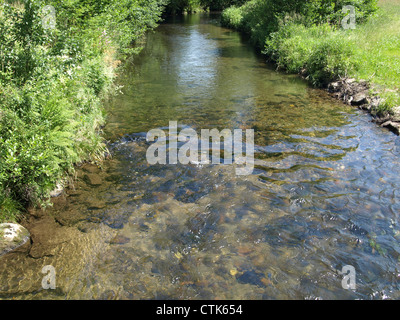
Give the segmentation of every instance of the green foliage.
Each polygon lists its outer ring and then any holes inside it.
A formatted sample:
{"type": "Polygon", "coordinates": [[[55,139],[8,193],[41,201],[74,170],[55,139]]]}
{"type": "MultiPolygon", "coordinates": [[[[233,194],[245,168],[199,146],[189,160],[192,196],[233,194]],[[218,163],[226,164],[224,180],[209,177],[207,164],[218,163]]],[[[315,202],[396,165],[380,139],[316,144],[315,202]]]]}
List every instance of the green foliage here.
{"type": "Polygon", "coordinates": [[[379,105],[374,112],[379,116],[384,116],[388,113],[391,113],[391,110],[393,107],[400,106],[400,90],[395,91],[395,90],[391,91],[385,91],[380,94],[380,96],[383,100],[379,105]]]}
{"type": "Polygon", "coordinates": [[[400,18],[400,2],[393,0],[380,1],[380,10],[370,19],[364,24],[351,32],[343,32],[343,37],[349,38],[353,42],[356,49],[354,60],[363,66],[355,73],[355,77],[368,80],[379,88],[391,89],[379,94],[387,100],[382,107],[387,109],[396,106],[400,106],[400,90],[399,86],[400,80],[400,18]]]}
{"type": "Polygon", "coordinates": [[[226,26],[229,27],[243,31],[243,13],[244,7],[231,6],[224,10],[221,15],[221,23],[226,26]]]}
{"type": "Polygon", "coordinates": [[[284,19],[289,13],[293,15],[294,14],[301,11],[303,2],[308,3],[303,0],[292,0],[288,1],[280,0],[253,0],[246,2],[242,7],[231,7],[223,11],[222,16],[222,24],[245,32],[249,34],[254,44],[260,48],[264,46],[265,41],[271,34],[279,29],[280,21],[284,19]]]}
{"type": "Polygon", "coordinates": [[[67,0],[27,0],[22,3],[0,1],[0,221],[16,219],[15,212],[28,205],[46,205],[49,194],[61,180],[74,172],[74,164],[83,161],[101,161],[106,150],[100,130],[105,121],[102,109],[102,99],[110,92],[114,77],[116,55],[132,52],[132,43],[142,37],[147,29],[155,27],[164,6],[164,0],[67,0]],[[56,10],[56,28],[46,28],[42,23],[44,5],[52,5],[56,10]]]}
{"type": "Polygon", "coordinates": [[[103,13],[91,21],[92,25],[92,30],[101,30],[102,32],[101,37],[112,39],[121,52],[126,53],[131,53],[135,51],[131,48],[132,43],[141,38],[147,30],[156,27],[158,21],[159,21],[164,9],[166,2],[165,0],[113,0],[103,13]]]}
{"type": "Polygon", "coordinates": [[[269,58],[277,63],[279,67],[290,72],[306,74],[311,83],[316,86],[323,86],[332,81],[357,71],[361,61],[354,59],[357,50],[354,40],[344,36],[338,27],[344,16],[342,9],[344,5],[353,5],[356,10],[356,22],[361,25],[377,8],[377,0],[357,0],[353,1],[341,0],[252,0],[239,7],[230,7],[222,12],[222,24],[248,33],[253,43],[261,49],[269,58]]]}
{"type": "Polygon", "coordinates": [[[222,24],[248,33],[255,45],[262,49],[266,40],[273,32],[277,32],[283,21],[293,17],[299,22],[307,26],[311,26],[315,24],[328,23],[332,25],[339,25],[341,20],[345,15],[342,11],[343,6],[348,5],[353,5],[356,10],[356,21],[359,23],[366,21],[367,17],[377,10],[377,0],[357,0],[353,1],[343,0],[252,0],[247,2],[242,7],[231,7],[224,10],[222,14],[222,24]]]}
{"type": "Polygon", "coordinates": [[[292,22],[280,27],[279,31],[274,33],[267,39],[264,53],[266,53],[272,60],[276,61],[279,67],[293,73],[306,73],[308,78],[314,86],[324,86],[330,82],[336,80],[341,77],[346,77],[349,73],[354,71],[356,67],[352,62],[352,58],[354,54],[354,44],[348,39],[344,37],[339,31],[335,31],[330,24],[323,24],[316,26],[307,27],[300,23],[292,22]]]}
{"type": "Polygon", "coordinates": [[[327,37],[320,40],[312,49],[311,55],[305,64],[305,68],[312,85],[324,87],[333,81],[346,77],[353,72],[355,67],[352,60],[352,57],[354,53],[354,48],[352,44],[344,38],[340,37],[339,34],[332,33],[327,37]]]}
{"type": "Polygon", "coordinates": [[[273,0],[252,0],[239,7],[231,7],[223,11],[221,19],[223,25],[231,27],[249,34],[252,41],[257,47],[261,48],[265,42],[265,40],[270,34],[278,29],[278,17],[276,13],[273,9],[273,0]]]}
{"type": "MultiPolygon", "coordinates": [[[[304,17],[306,22],[310,25],[316,23],[328,23],[339,26],[340,22],[347,13],[342,13],[342,8],[347,5],[354,6],[355,10],[356,18],[357,23],[362,23],[366,21],[370,15],[374,13],[377,9],[377,4],[378,0],[307,0],[297,0],[297,5],[294,11],[304,17]]],[[[288,2],[293,2],[293,0],[288,2]]]]}
{"type": "Polygon", "coordinates": [[[192,12],[199,11],[203,8],[200,2],[202,0],[169,0],[166,9],[166,13],[171,15],[172,14],[181,14],[185,12],[192,12]]]}
{"type": "Polygon", "coordinates": [[[215,11],[222,10],[231,6],[241,6],[248,0],[200,0],[201,5],[211,10],[217,10],[215,11]]]}
{"type": "Polygon", "coordinates": [[[0,194],[0,207],[2,211],[1,216],[1,221],[4,222],[15,222],[17,219],[17,215],[22,209],[21,204],[16,201],[13,200],[5,194],[0,194]]]}
{"type": "Polygon", "coordinates": [[[185,12],[194,12],[204,10],[218,11],[222,10],[231,6],[240,6],[244,4],[247,0],[169,0],[166,10],[166,14],[179,14],[185,12]]]}

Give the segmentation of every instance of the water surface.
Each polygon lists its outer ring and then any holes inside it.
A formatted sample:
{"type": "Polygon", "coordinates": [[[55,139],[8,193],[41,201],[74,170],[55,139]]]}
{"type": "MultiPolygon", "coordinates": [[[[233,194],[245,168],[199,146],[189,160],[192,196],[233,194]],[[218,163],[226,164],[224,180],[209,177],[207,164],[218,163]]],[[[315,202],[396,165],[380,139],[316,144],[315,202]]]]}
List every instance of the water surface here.
{"type": "Polygon", "coordinates": [[[311,88],[299,77],[276,72],[238,33],[218,26],[218,16],[204,14],[186,16],[167,21],[148,36],[142,54],[127,63],[120,78],[123,94],[113,98],[107,106],[108,122],[105,131],[114,158],[105,162],[100,170],[93,165],[79,168],[76,184],[43,215],[36,210],[37,219],[29,225],[32,236],[32,245],[0,258],[0,297],[23,299],[366,299],[399,298],[398,269],[400,253],[399,192],[397,187],[400,183],[399,137],[371,123],[368,115],[333,100],[325,92],[311,88]],[[178,121],[180,126],[196,129],[255,129],[256,167],[251,176],[237,176],[232,165],[149,165],[146,160],[145,133],[150,129],[167,127],[170,121],[178,121]],[[57,290],[41,289],[41,268],[46,265],[54,266],[57,273],[57,290]],[[356,290],[344,290],[340,272],[346,264],[356,269],[356,290]]]}

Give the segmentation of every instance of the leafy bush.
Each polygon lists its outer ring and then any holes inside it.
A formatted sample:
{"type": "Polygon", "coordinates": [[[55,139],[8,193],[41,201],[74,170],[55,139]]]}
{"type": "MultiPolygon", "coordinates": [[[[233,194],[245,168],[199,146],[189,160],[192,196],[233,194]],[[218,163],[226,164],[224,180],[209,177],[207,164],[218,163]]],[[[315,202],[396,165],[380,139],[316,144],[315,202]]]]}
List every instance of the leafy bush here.
{"type": "Polygon", "coordinates": [[[278,29],[278,18],[275,11],[273,9],[273,0],[252,0],[239,7],[231,7],[223,11],[221,21],[223,25],[234,28],[249,34],[252,41],[257,47],[262,48],[265,42],[265,40],[270,34],[278,29]]]}
{"type": "Polygon", "coordinates": [[[203,10],[219,11],[232,6],[240,6],[244,4],[247,0],[169,0],[166,10],[166,14],[174,14],[186,12],[193,12],[203,10]]]}
{"type": "Polygon", "coordinates": [[[243,24],[242,26],[243,20],[243,7],[241,7],[231,6],[223,11],[221,15],[221,23],[226,26],[229,27],[240,30],[243,30],[243,24]]]}
{"type": "Polygon", "coordinates": [[[222,10],[231,6],[240,6],[244,4],[247,0],[200,0],[200,2],[202,6],[210,9],[211,10],[222,10]]]}
{"type": "Polygon", "coordinates": [[[110,92],[114,77],[114,70],[117,64],[115,55],[132,53],[132,43],[140,37],[159,20],[164,4],[164,0],[101,0],[73,0],[69,1],[53,0],[26,0],[23,4],[0,2],[0,221],[15,219],[15,210],[28,205],[46,205],[50,192],[61,181],[74,172],[74,164],[83,161],[101,161],[106,150],[101,134],[101,128],[105,120],[102,108],[102,99],[110,92]],[[42,24],[43,15],[42,8],[49,4],[56,8],[56,28],[51,29],[45,28],[42,24]]]}
{"type": "Polygon", "coordinates": [[[252,0],[247,2],[242,7],[232,7],[225,9],[222,15],[222,24],[248,33],[253,41],[258,47],[263,48],[265,41],[273,33],[278,31],[282,22],[286,20],[288,16],[293,17],[306,26],[311,26],[317,24],[328,23],[332,25],[339,25],[345,14],[341,12],[344,5],[353,5],[356,10],[356,20],[361,23],[366,20],[371,14],[377,10],[377,0],[357,0],[353,1],[343,0],[252,0]]]}
{"type": "Polygon", "coordinates": [[[310,1],[302,1],[303,3],[300,8],[299,13],[306,18],[309,24],[318,23],[328,23],[339,26],[340,22],[347,13],[342,13],[342,8],[347,5],[355,6],[356,19],[358,23],[362,23],[366,21],[370,15],[374,13],[378,9],[377,4],[378,0],[312,0],[310,1]]]}
{"type": "Polygon", "coordinates": [[[347,76],[357,67],[352,64],[352,57],[354,53],[354,45],[345,38],[341,37],[338,33],[334,33],[326,38],[321,38],[321,41],[317,42],[305,64],[305,68],[308,74],[309,79],[313,85],[324,87],[331,82],[347,76]]]}
{"type": "Polygon", "coordinates": [[[190,12],[199,11],[202,7],[200,0],[170,0],[166,8],[166,13],[171,15],[172,14],[180,14],[186,11],[186,12],[190,12]]]}
{"type": "Polygon", "coordinates": [[[327,24],[316,25],[308,27],[296,22],[291,22],[284,25],[267,39],[264,52],[273,60],[278,63],[278,67],[293,73],[307,73],[309,79],[314,86],[323,86],[332,81],[336,80],[340,77],[345,77],[349,72],[354,70],[358,66],[352,65],[351,58],[354,53],[354,43],[342,36],[340,32],[333,29],[331,25],[327,24]]]}

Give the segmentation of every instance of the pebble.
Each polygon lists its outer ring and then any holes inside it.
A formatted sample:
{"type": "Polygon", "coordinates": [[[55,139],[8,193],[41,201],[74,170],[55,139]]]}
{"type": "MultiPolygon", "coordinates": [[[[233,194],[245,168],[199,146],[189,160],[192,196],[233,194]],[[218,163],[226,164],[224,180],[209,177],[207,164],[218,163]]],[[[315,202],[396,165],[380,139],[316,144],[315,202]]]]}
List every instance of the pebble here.
{"type": "Polygon", "coordinates": [[[251,247],[246,245],[242,245],[237,248],[239,254],[242,255],[246,255],[250,253],[255,250],[251,247]]]}
{"type": "Polygon", "coordinates": [[[130,240],[128,237],[127,237],[120,235],[118,235],[116,236],[109,241],[110,244],[116,244],[120,245],[125,244],[131,241],[130,240]]]}

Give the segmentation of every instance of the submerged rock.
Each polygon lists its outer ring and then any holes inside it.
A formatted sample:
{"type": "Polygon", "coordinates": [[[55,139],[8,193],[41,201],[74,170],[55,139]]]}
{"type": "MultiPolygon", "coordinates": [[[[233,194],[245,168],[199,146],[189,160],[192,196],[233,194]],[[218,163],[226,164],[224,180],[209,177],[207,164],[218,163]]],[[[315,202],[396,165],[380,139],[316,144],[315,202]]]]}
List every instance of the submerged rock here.
{"type": "Polygon", "coordinates": [[[63,226],[72,226],[86,219],[87,217],[84,212],[83,212],[79,210],[65,210],[58,212],[55,216],[55,220],[60,224],[63,226]]]}
{"type": "Polygon", "coordinates": [[[57,251],[61,249],[63,245],[69,242],[78,237],[80,233],[77,229],[73,227],[61,226],[53,217],[49,216],[44,216],[43,218],[36,220],[29,225],[29,229],[31,236],[32,245],[29,251],[29,256],[33,258],[41,258],[45,256],[53,256],[57,251]]]}
{"type": "Polygon", "coordinates": [[[82,170],[88,173],[93,174],[98,174],[102,171],[101,170],[98,166],[93,164],[88,163],[84,165],[83,164],[82,170]]]}
{"type": "Polygon", "coordinates": [[[30,237],[28,230],[22,226],[18,224],[12,223],[2,223],[0,226],[0,256],[5,254],[18,248],[26,243],[30,237]]]}
{"type": "Polygon", "coordinates": [[[118,244],[120,245],[125,244],[130,242],[130,239],[127,237],[121,235],[117,235],[108,242],[111,244],[118,244]]]}
{"type": "Polygon", "coordinates": [[[102,184],[102,180],[98,175],[94,174],[85,174],[83,178],[84,181],[88,184],[92,186],[97,186],[102,184]]]}
{"type": "Polygon", "coordinates": [[[262,287],[264,287],[266,286],[265,281],[262,281],[265,279],[265,275],[263,273],[252,270],[248,271],[246,271],[240,275],[237,275],[236,277],[238,281],[239,282],[245,284],[250,284],[262,287]]]}

